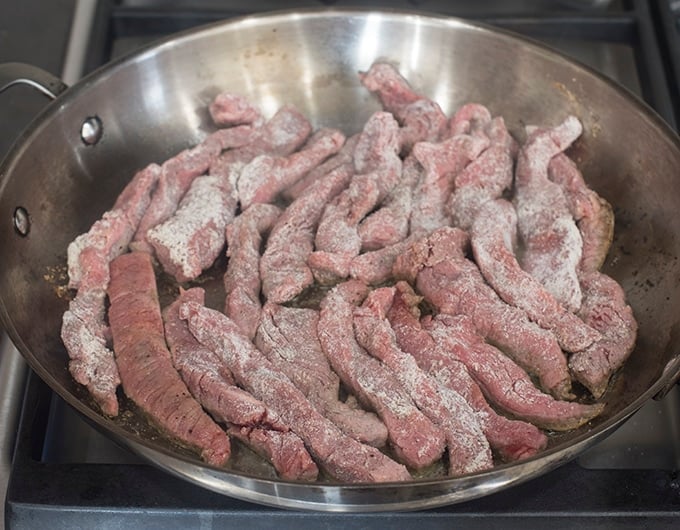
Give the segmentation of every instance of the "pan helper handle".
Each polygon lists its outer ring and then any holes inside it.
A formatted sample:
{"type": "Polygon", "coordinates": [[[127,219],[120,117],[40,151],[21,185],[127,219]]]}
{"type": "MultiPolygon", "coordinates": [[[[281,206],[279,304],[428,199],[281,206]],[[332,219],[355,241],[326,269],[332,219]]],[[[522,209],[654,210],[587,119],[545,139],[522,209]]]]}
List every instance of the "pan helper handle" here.
{"type": "Polygon", "coordinates": [[[31,86],[51,99],[55,99],[68,88],[61,80],[50,73],[38,67],[23,63],[12,62],[0,64],[0,93],[12,86],[19,84],[23,84],[31,86]]]}

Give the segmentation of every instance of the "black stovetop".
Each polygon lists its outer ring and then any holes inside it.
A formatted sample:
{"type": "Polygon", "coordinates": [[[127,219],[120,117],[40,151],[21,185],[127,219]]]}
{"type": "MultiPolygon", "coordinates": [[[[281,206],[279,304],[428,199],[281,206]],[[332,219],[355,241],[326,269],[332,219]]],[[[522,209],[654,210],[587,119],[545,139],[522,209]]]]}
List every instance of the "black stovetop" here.
{"type": "MultiPolygon", "coordinates": [[[[538,478],[479,500],[415,513],[341,514],[290,511],[258,505],[209,492],[152,467],[94,430],[33,374],[29,372],[5,508],[7,528],[108,528],[135,527],[182,528],[251,525],[258,527],[341,528],[390,527],[403,524],[426,527],[505,528],[586,527],[611,528],[680,526],[680,392],[676,387],[664,400],[648,404],[618,431],[578,459],[538,478]]],[[[675,128],[680,121],[680,4],[669,0],[617,2],[533,0],[502,2],[415,0],[365,2],[339,0],[288,2],[203,0],[198,2],[131,0],[122,2],[98,1],[85,58],[84,73],[157,38],[204,23],[255,12],[303,6],[372,6],[416,10],[476,19],[530,36],[557,48],[609,76],[643,98],[675,128]],[[599,6],[584,10],[586,3],[599,6]]],[[[31,0],[21,5],[40,10],[44,19],[67,26],[76,0],[45,1],[31,0]]],[[[39,30],[22,31],[20,24],[28,22],[21,8],[17,26],[10,26],[10,9],[0,7],[10,33],[28,46],[39,30]]],[[[39,47],[41,65],[59,74],[60,63],[44,45],[39,47]]],[[[54,54],[64,53],[65,35],[49,30],[44,38],[54,40],[54,54]]],[[[0,60],[27,60],[25,56],[8,57],[0,45],[0,60]]],[[[25,51],[20,41],[12,49],[25,51]]],[[[0,137],[0,148],[10,140],[0,137]]]]}

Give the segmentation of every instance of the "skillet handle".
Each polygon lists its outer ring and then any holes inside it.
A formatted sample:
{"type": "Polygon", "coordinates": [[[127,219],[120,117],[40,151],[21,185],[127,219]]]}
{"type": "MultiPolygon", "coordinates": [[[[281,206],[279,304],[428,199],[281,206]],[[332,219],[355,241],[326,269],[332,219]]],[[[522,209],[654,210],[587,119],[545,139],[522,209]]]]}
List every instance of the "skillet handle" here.
{"type": "Polygon", "coordinates": [[[663,374],[672,374],[664,386],[654,397],[655,400],[662,400],[674,386],[676,384],[680,381],[680,356],[676,356],[667,363],[663,370],[663,374]]]}
{"type": "Polygon", "coordinates": [[[12,62],[0,64],[0,93],[12,86],[19,84],[23,84],[31,86],[51,99],[55,99],[68,88],[61,80],[50,73],[38,67],[23,63],[12,62]]]}

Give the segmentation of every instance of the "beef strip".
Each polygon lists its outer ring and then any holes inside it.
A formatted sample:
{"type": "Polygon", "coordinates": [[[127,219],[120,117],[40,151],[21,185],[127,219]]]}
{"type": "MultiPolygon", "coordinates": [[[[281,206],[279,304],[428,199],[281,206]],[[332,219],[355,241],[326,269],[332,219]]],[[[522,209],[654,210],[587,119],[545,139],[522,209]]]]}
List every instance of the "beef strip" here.
{"type": "Polygon", "coordinates": [[[211,103],[208,110],[213,121],[216,125],[221,126],[247,125],[260,126],[263,120],[260,110],[256,107],[246,98],[240,95],[228,92],[224,92],[217,95],[211,103]]]}
{"type": "Polygon", "coordinates": [[[430,420],[443,429],[448,450],[449,474],[454,476],[481,471],[493,467],[493,461],[490,446],[481,429],[477,415],[461,395],[428,376],[418,365],[411,355],[402,351],[397,344],[395,335],[386,316],[394,298],[395,287],[376,289],[369,294],[362,306],[354,310],[354,327],[358,342],[373,356],[383,362],[409,393],[416,404],[430,420]]]}
{"type": "Polygon", "coordinates": [[[413,210],[411,216],[411,232],[429,232],[441,226],[449,226],[451,221],[446,208],[446,204],[451,194],[456,176],[472,161],[476,159],[489,144],[489,140],[484,136],[458,135],[439,143],[420,142],[414,146],[412,153],[424,168],[423,176],[416,186],[413,197],[413,210]]]}
{"type": "Polygon", "coordinates": [[[368,120],[361,134],[354,152],[354,164],[356,172],[347,188],[326,206],[318,227],[315,239],[316,251],[309,256],[308,263],[317,281],[321,283],[333,283],[349,275],[349,269],[352,258],[360,253],[361,239],[358,233],[358,226],[362,219],[381,202],[398,182],[401,176],[401,161],[399,157],[398,126],[392,115],[384,112],[376,112],[368,120]]]}
{"type": "Polygon", "coordinates": [[[455,114],[449,119],[448,127],[447,138],[460,135],[487,136],[485,132],[492,120],[492,116],[488,108],[478,103],[466,103],[456,110],[455,114]]]}
{"type": "Polygon", "coordinates": [[[229,259],[224,277],[225,297],[224,313],[232,319],[238,326],[243,334],[252,339],[255,335],[260,320],[261,304],[260,300],[261,288],[261,282],[259,270],[260,262],[260,252],[263,236],[274,224],[282,212],[277,206],[266,204],[255,204],[236,218],[227,228],[226,237],[228,242],[227,253],[229,259]]]}
{"type": "Polygon", "coordinates": [[[412,243],[422,236],[419,234],[412,234],[403,240],[375,251],[367,252],[361,254],[352,259],[350,266],[350,275],[353,279],[357,279],[368,285],[378,285],[388,281],[392,276],[392,271],[395,263],[398,257],[406,252],[412,243]]]}
{"type": "Polygon", "coordinates": [[[202,458],[210,464],[221,466],[228,460],[230,453],[230,443],[226,433],[215,424],[192,396],[172,364],[170,353],[166,346],[154,272],[150,256],[144,252],[133,252],[120,256],[111,262],[111,279],[108,292],[110,301],[109,316],[115,353],[123,388],[127,396],[156,423],[169,434],[182,442],[200,450],[202,458]]]}
{"type": "Polygon", "coordinates": [[[356,304],[361,303],[367,293],[365,285],[355,280],[349,280],[333,288],[322,300],[318,328],[320,343],[332,367],[346,386],[365,404],[375,410],[387,428],[389,442],[398,458],[409,466],[418,469],[430,465],[441,457],[445,443],[443,432],[420,411],[394,375],[377,360],[369,355],[355,340],[353,325],[353,312],[356,304]]]}
{"type": "Polygon", "coordinates": [[[537,376],[542,388],[559,398],[570,398],[571,380],[565,356],[553,335],[529,320],[525,312],[505,303],[485,281],[475,263],[466,258],[464,253],[470,237],[460,229],[444,227],[433,232],[429,237],[416,241],[405,254],[397,258],[394,269],[395,276],[400,279],[415,279],[416,288],[439,311],[453,315],[464,314],[470,316],[478,332],[510,356],[526,370],[537,376]]]}
{"type": "Polygon", "coordinates": [[[590,326],[602,333],[604,339],[585,350],[572,355],[569,361],[569,366],[576,379],[589,389],[594,396],[598,398],[602,396],[613,373],[620,368],[634,348],[637,332],[637,324],[630,306],[626,304],[624,291],[616,281],[599,271],[580,273],[581,287],[584,295],[582,304],[578,315],[590,326]]]}
{"type": "Polygon", "coordinates": [[[483,338],[478,334],[471,319],[465,315],[455,316],[440,314],[423,322],[423,327],[428,330],[440,347],[455,359],[463,363],[482,389],[487,398],[503,410],[515,417],[522,419],[542,428],[558,431],[564,431],[577,428],[595,417],[603,410],[604,404],[585,404],[557,400],[537,389],[525,371],[496,348],[484,342],[483,338]]]}
{"type": "Polygon", "coordinates": [[[375,62],[367,72],[360,72],[359,76],[362,83],[367,89],[378,96],[385,110],[393,114],[402,126],[399,132],[400,138],[401,151],[404,155],[409,153],[413,145],[420,141],[437,141],[446,129],[447,125],[447,118],[437,103],[415,92],[407,81],[393,65],[383,62],[375,62]]]}
{"type": "Polygon", "coordinates": [[[189,188],[196,177],[205,173],[212,163],[216,161],[221,151],[245,145],[252,141],[256,130],[248,126],[240,126],[228,129],[221,129],[211,134],[195,147],[183,151],[163,163],[160,176],[149,205],[137,228],[131,247],[136,250],[143,250],[149,252],[153,250],[146,237],[149,230],[171,217],[176,210],[180,201],[189,188]]]}
{"type": "Polygon", "coordinates": [[[322,129],[316,133],[302,149],[284,157],[279,157],[268,155],[259,155],[244,167],[238,181],[238,192],[241,206],[244,210],[254,203],[269,203],[274,201],[282,191],[297,181],[327,158],[339,151],[345,141],[345,137],[340,131],[333,129],[322,129]]]}
{"type": "Polygon", "coordinates": [[[394,331],[398,346],[404,351],[412,355],[420,367],[443,385],[461,395],[476,413],[481,427],[493,450],[505,461],[520,460],[534,455],[547,446],[547,438],[539,429],[527,422],[509,419],[497,413],[490,407],[477,383],[472,379],[464,365],[451,357],[448,353],[439,348],[430,334],[421,328],[419,304],[422,300],[405,281],[396,282],[394,299],[387,313],[387,317],[394,331]]]}
{"type": "Polygon", "coordinates": [[[305,175],[302,178],[282,192],[283,197],[291,202],[300,197],[305,190],[315,182],[338,168],[347,165],[353,167],[353,154],[360,136],[359,134],[354,134],[347,139],[338,153],[332,156],[305,175]]]}
{"type": "Polygon", "coordinates": [[[105,414],[115,416],[119,413],[116,392],[120,379],[113,352],[108,348],[109,330],[105,322],[106,293],[110,277],[109,262],[126,250],[149,203],[151,194],[161,172],[159,165],[152,164],[137,173],[120,194],[112,209],[106,212],[100,220],[96,221],[88,232],[77,237],[68,247],[68,264],[69,286],[78,289],[76,296],[69,304],[69,308],[63,316],[61,336],[70,358],[69,369],[75,380],[86,387],[105,414]]]}
{"type": "Polygon", "coordinates": [[[582,127],[577,118],[570,116],[559,125],[551,129],[533,129],[519,153],[516,170],[514,204],[517,211],[519,232],[524,250],[519,260],[522,268],[533,276],[562,304],[574,313],[581,305],[581,294],[577,274],[577,270],[582,257],[582,240],[560,186],[548,180],[548,168],[552,158],[561,153],[575,141],[582,132],[582,127]]]}
{"type": "Polygon", "coordinates": [[[236,196],[232,184],[216,176],[208,175],[194,179],[174,214],[165,221],[150,229],[146,235],[147,242],[153,246],[156,256],[166,272],[175,277],[179,283],[195,279],[206,269],[211,266],[220,253],[225,244],[225,228],[235,217],[237,206],[236,196]]]}
{"type": "Polygon", "coordinates": [[[228,433],[240,440],[266,459],[271,462],[280,477],[285,479],[311,481],[317,478],[318,468],[305,448],[301,439],[289,430],[279,417],[264,404],[245,391],[237,387],[230,371],[214,353],[199,343],[192,335],[185,321],[179,318],[179,306],[185,302],[192,301],[200,304],[204,303],[204,291],[200,288],[193,288],[186,291],[181,290],[178,298],[162,312],[166,337],[172,357],[172,362],[195,399],[219,422],[227,425],[228,433]]]}
{"type": "Polygon", "coordinates": [[[239,385],[264,402],[303,440],[310,453],[328,474],[339,480],[349,482],[376,482],[405,481],[411,478],[405,467],[395,462],[375,448],[360,443],[346,435],[331,422],[322,416],[284,374],[277,370],[247,338],[241,335],[236,325],[225,315],[192,302],[187,302],[180,307],[180,317],[187,320],[190,330],[197,340],[217,354],[229,367],[239,385]]]}
{"type": "Polygon", "coordinates": [[[554,297],[533,276],[522,270],[515,256],[517,218],[513,205],[504,199],[484,203],[475,218],[471,232],[471,243],[475,259],[484,277],[505,302],[526,312],[529,318],[545,329],[551,330],[555,335],[562,348],[570,352],[576,352],[584,349],[601,338],[600,334],[556,301],[554,297]]]}
{"type": "Polygon", "coordinates": [[[552,159],[548,167],[548,178],[560,186],[565,197],[570,211],[577,224],[583,242],[582,255],[579,267],[580,271],[591,272],[598,270],[603,265],[613,238],[614,230],[614,215],[611,205],[594,191],[588,188],[576,164],[563,152],[552,159]]]}
{"type": "Polygon", "coordinates": [[[478,210],[485,202],[501,197],[505,191],[511,188],[513,180],[514,159],[516,155],[517,145],[507,130],[502,118],[495,118],[485,123],[484,134],[488,136],[491,144],[482,154],[456,175],[453,192],[447,202],[446,208],[454,224],[466,230],[470,228],[478,210]]]}
{"type": "Polygon", "coordinates": [[[255,343],[276,368],[288,376],[295,385],[309,400],[321,414],[329,419],[348,435],[361,442],[376,447],[382,447],[387,441],[387,429],[375,414],[350,406],[339,399],[340,387],[339,377],[333,372],[323,351],[317,335],[317,328],[319,317],[317,310],[302,308],[290,308],[267,302],[263,308],[261,324],[257,332],[255,343]]]}
{"type": "Polygon", "coordinates": [[[260,261],[260,275],[262,279],[262,290],[266,298],[275,303],[283,303],[293,299],[314,283],[314,278],[307,261],[314,248],[314,233],[326,203],[348,186],[353,174],[353,168],[349,163],[339,166],[309,185],[294,202],[289,205],[274,226],[268,239],[265,251],[260,261]]]}
{"type": "Polygon", "coordinates": [[[399,242],[408,237],[414,187],[421,177],[422,171],[419,163],[414,157],[410,156],[404,161],[400,180],[387,197],[380,208],[370,214],[359,224],[358,232],[362,242],[361,251],[367,251],[377,250],[399,242]]]}

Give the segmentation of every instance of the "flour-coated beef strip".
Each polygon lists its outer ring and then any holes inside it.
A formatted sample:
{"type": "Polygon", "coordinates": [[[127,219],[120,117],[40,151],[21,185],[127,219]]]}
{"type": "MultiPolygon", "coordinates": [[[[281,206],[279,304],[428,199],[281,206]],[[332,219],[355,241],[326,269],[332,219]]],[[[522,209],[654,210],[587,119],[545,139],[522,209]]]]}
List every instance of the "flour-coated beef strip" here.
{"type": "Polygon", "coordinates": [[[339,399],[340,385],[339,377],[332,370],[319,342],[317,331],[319,316],[317,310],[302,308],[290,308],[267,302],[263,308],[261,322],[255,341],[259,349],[277,368],[287,375],[296,386],[304,394],[320,413],[329,419],[348,435],[361,442],[376,447],[385,445],[387,438],[387,430],[382,422],[372,413],[350,406],[339,399]]]}
{"type": "Polygon", "coordinates": [[[471,232],[471,242],[475,260],[484,277],[505,302],[525,311],[529,318],[544,328],[552,331],[563,349],[570,352],[576,352],[584,349],[601,338],[600,333],[590,327],[559,303],[555,299],[536,279],[521,268],[515,256],[517,218],[513,205],[505,200],[500,199],[484,203],[475,218],[471,232]]]}
{"type": "Polygon", "coordinates": [[[388,431],[388,440],[398,458],[411,467],[420,468],[429,465],[441,457],[445,443],[443,432],[421,413],[404,388],[390,371],[369,354],[358,344],[354,335],[353,314],[356,305],[362,302],[368,292],[366,286],[359,281],[349,280],[333,288],[321,302],[318,330],[322,347],[332,367],[346,386],[356,395],[359,400],[374,410],[383,421],[388,431]]]}
{"type": "Polygon", "coordinates": [[[199,343],[191,333],[185,321],[179,318],[179,306],[188,301],[204,304],[204,291],[200,288],[195,288],[180,292],[179,297],[162,312],[166,337],[172,357],[172,361],[191,393],[217,421],[226,425],[229,433],[243,442],[272,463],[280,477],[291,480],[316,480],[318,473],[318,468],[305,448],[301,439],[287,428],[276,415],[261,402],[245,391],[237,387],[230,371],[214,353],[199,343]]]}
{"type": "Polygon", "coordinates": [[[386,282],[392,278],[392,271],[395,263],[398,257],[406,252],[412,243],[422,236],[419,234],[413,234],[398,242],[374,251],[365,252],[353,258],[350,265],[350,274],[351,278],[359,280],[368,285],[376,285],[386,282]]]}
{"type": "Polygon", "coordinates": [[[577,118],[570,116],[559,125],[550,129],[533,129],[519,153],[516,170],[514,203],[518,216],[518,228],[524,250],[520,259],[522,267],[539,281],[561,303],[574,313],[581,305],[581,293],[577,275],[577,270],[582,257],[582,238],[569,209],[561,187],[548,179],[548,168],[552,159],[571,145],[582,133],[582,126],[577,118]]]}
{"type": "Polygon", "coordinates": [[[439,311],[453,315],[464,314],[470,316],[478,332],[509,355],[527,371],[537,376],[542,388],[559,398],[570,398],[571,380],[565,356],[553,335],[529,320],[525,312],[504,302],[484,279],[476,264],[464,256],[470,240],[468,234],[457,228],[444,227],[433,232],[429,237],[416,241],[405,254],[398,258],[393,271],[397,278],[415,280],[416,289],[439,311]]]}
{"type": "Polygon", "coordinates": [[[232,319],[239,327],[242,333],[251,339],[254,337],[260,320],[261,304],[260,251],[264,234],[269,231],[281,214],[281,210],[277,206],[266,204],[256,204],[238,216],[226,229],[228,265],[223,280],[226,294],[225,298],[224,313],[232,319]]]}
{"type": "Polygon", "coordinates": [[[441,314],[430,319],[426,318],[423,327],[429,331],[437,343],[455,359],[463,363],[472,377],[476,380],[489,400],[512,416],[528,421],[539,427],[559,431],[564,431],[574,429],[588,422],[602,411],[604,404],[596,404],[590,405],[558,400],[536,388],[527,373],[499,350],[485,342],[477,332],[471,319],[465,315],[455,316],[441,314]]]}
{"type": "Polygon", "coordinates": [[[481,471],[493,467],[493,461],[490,446],[482,431],[475,412],[461,395],[428,376],[417,364],[414,357],[399,348],[394,332],[386,316],[392,304],[395,292],[395,287],[377,289],[369,293],[362,306],[354,310],[354,327],[358,342],[372,355],[388,367],[408,392],[417,405],[429,419],[443,430],[448,450],[449,474],[454,476],[481,471]]]}
{"type": "Polygon", "coordinates": [[[269,203],[274,201],[282,191],[297,181],[327,158],[340,150],[345,140],[345,136],[340,131],[333,129],[322,129],[313,135],[308,144],[298,151],[287,156],[275,156],[264,154],[255,158],[242,169],[238,182],[238,193],[241,206],[244,210],[254,203],[269,203]]]}
{"type": "Polygon", "coordinates": [[[171,217],[175,212],[181,200],[196,177],[205,173],[216,160],[223,150],[241,146],[251,142],[254,136],[255,130],[249,126],[240,126],[228,129],[221,129],[211,134],[204,140],[193,148],[187,149],[162,163],[158,184],[151,198],[151,202],[145,212],[138,226],[131,247],[136,250],[153,251],[152,246],[146,241],[147,231],[171,217]]]}
{"type": "Polygon", "coordinates": [[[368,120],[359,138],[354,153],[354,164],[356,172],[347,188],[326,206],[318,227],[315,239],[316,251],[309,256],[308,263],[318,281],[322,283],[332,283],[349,275],[349,269],[352,258],[360,253],[361,239],[358,232],[358,226],[362,219],[384,199],[398,182],[401,176],[402,163],[399,157],[398,126],[391,114],[376,111],[368,120]]]}
{"type": "Polygon", "coordinates": [[[220,253],[225,244],[225,228],[235,216],[237,207],[236,196],[232,184],[216,176],[207,175],[195,178],[173,215],[165,221],[151,228],[146,235],[147,242],[152,245],[156,256],[166,272],[175,277],[179,283],[195,279],[206,269],[211,266],[220,253]]]}
{"type": "Polygon", "coordinates": [[[589,272],[596,271],[603,265],[613,238],[614,230],[614,215],[611,205],[594,191],[587,187],[582,175],[575,163],[567,155],[563,153],[554,157],[551,161],[548,168],[548,175],[550,179],[561,187],[572,215],[577,223],[583,242],[582,256],[579,266],[580,271],[589,272]]]}
{"type": "Polygon", "coordinates": [[[314,278],[307,261],[314,248],[315,231],[325,206],[330,200],[347,187],[354,173],[351,163],[339,166],[309,185],[284,211],[272,229],[267,241],[265,250],[260,261],[260,276],[262,280],[262,291],[267,299],[276,303],[283,303],[291,300],[313,284],[314,278]]]}
{"type": "Polygon", "coordinates": [[[583,302],[578,314],[588,325],[601,333],[604,339],[585,350],[572,355],[569,361],[569,366],[576,379],[589,389],[594,396],[598,398],[602,396],[613,373],[620,368],[633,350],[637,334],[637,324],[630,306],[626,303],[624,291],[616,281],[599,271],[580,274],[581,287],[583,291],[583,302]]]}
{"type": "Polygon", "coordinates": [[[466,103],[456,110],[455,114],[449,119],[447,137],[452,137],[458,135],[486,136],[485,131],[491,122],[492,116],[488,108],[478,103],[466,103]]]}
{"type": "Polygon", "coordinates": [[[61,336],[69,356],[69,369],[75,380],[86,387],[106,415],[114,416],[118,415],[117,386],[121,383],[113,352],[108,347],[110,332],[105,320],[106,292],[109,282],[109,262],[126,250],[150,201],[150,197],[161,171],[158,165],[152,164],[137,173],[120,194],[113,207],[94,223],[88,232],[77,237],[68,247],[68,263],[69,287],[78,289],[76,296],[69,304],[69,308],[63,316],[61,336]]]}
{"type": "Polygon", "coordinates": [[[187,302],[180,307],[180,317],[187,320],[190,330],[197,340],[221,357],[231,370],[238,384],[265,403],[280,416],[284,423],[303,440],[311,455],[327,473],[338,480],[350,482],[381,482],[410,480],[410,475],[405,467],[395,462],[375,448],[360,443],[345,434],[331,422],[322,416],[284,374],[277,370],[247,338],[240,333],[237,326],[225,315],[192,302],[187,302]]]}
{"type": "Polygon", "coordinates": [[[513,180],[514,159],[516,154],[517,144],[507,130],[502,118],[494,118],[485,125],[484,130],[492,145],[455,176],[454,189],[447,202],[446,208],[455,226],[468,230],[471,226],[478,210],[485,202],[501,197],[505,191],[511,188],[513,180]]]}
{"type": "Polygon", "coordinates": [[[488,140],[485,136],[458,135],[439,143],[420,142],[413,147],[412,153],[424,169],[420,182],[416,185],[413,196],[413,207],[410,226],[411,232],[425,231],[429,232],[441,226],[447,226],[451,224],[451,220],[447,211],[446,205],[454,186],[454,179],[470,162],[476,159],[489,144],[488,140]]]}
{"type": "Polygon", "coordinates": [[[421,327],[419,306],[421,299],[406,282],[400,281],[395,286],[395,295],[387,316],[394,331],[397,343],[402,350],[412,355],[420,367],[439,382],[461,395],[476,413],[483,431],[494,451],[505,461],[520,460],[534,455],[547,445],[547,438],[535,425],[519,420],[513,420],[499,414],[490,407],[477,383],[472,379],[464,365],[451,357],[449,353],[439,348],[430,334],[421,327]]]}
{"type": "Polygon", "coordinates": [[[134,252],[118,256],[111,264],[111,279],[108,292],[110,301],[109,318],[113,339],[114,350],[123,388],[128,397],[167,433],[185,443],[199,449],[204,460],[214,465],[222,465],[228,460],[230,453],[230,444],[226,433],[216,425],[191,395],[172,363],[166,343],[151,257],[146,252],[134,252]]]}
{"type": "Polygon", "coordinates": [[[361,251],[367,251],[377,250],[399,242],[408,237],[414,189],[422,174],[422,168],[417,160],[410,155],[403,163],[401,177],[398,183],[392,190],[379,209],[367,216],[359,225],[358,230],[362,242],[361,251]]]}
{"type": "Polygon", "coordinates": [[[402,126],[400,130],[400,141],[402,153],[407,154],[415,143],[422,141],[437,141],[447,127],[447,118],[437,103],[415,92],[407,81],[393,65],[383,62],[377,62],[372,64],[367,72],[360,72],[359,76],[362,83],[367,89],[378,96],[385,110],[393,114],[402,126]]]}
{"type": "Polygon", "coordinates": [[[263,120],[260,110],[256,107],[246,98],[237,94],[228,92],[224,92],[217,95],[210,104],[208,109],[211,117],[214,123],[219,126],[249,125],[260,126],[263,120]]]}
{"type": "Polygon", "coordinates": [[[338,153],[332,156],[310,171],[295,183],[282,192],[282,196],[286,199],[292,202],[301,196],[304,191],[315,182],[338,168],[342,166],[348,165],[353,167],[353,153],[359,139],[360,134],[354,134],[347,139],[338,153]]]}

